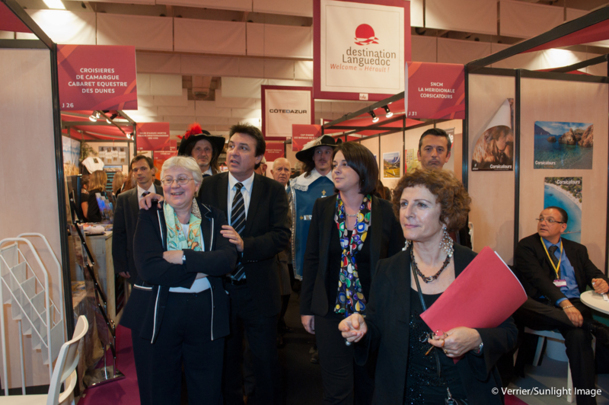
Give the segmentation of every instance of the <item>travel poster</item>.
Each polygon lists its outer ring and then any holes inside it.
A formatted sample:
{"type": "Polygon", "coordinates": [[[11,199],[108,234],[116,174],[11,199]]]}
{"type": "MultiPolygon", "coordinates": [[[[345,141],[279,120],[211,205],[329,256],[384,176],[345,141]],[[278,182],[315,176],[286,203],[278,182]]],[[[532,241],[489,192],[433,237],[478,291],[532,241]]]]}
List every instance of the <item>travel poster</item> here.
{"type": "Polygon", "coordinates": [[[536,121],[534,127],[534,169],[592,169],[593,157],[593,124],[589,123],[546,121],[536,121]]]}
{"type": "Polygon", "coordinates": [[[396,178],[400,178],[400,152],[390,152],[388,153],[383,153],[383,178],[388,179],[396,178]]]}
{"type": "Polygon", "coordinates": [[[513,122],[513,109],[514,99],[505,99],[488,124],[484,132],[480,134],[474,145],[472,157],[472,171],[509,171],[513,170],[514,149],[513,122]]]}
{"type": "Polygon", "coordinates": [[[568,213],[568,221],[566,230],[563,234],[564,238],[580,243],[581,239],[582,194],[582,177],[546,177],[544,183],[544,208],[551,206],[563,208],[568,213]]]}

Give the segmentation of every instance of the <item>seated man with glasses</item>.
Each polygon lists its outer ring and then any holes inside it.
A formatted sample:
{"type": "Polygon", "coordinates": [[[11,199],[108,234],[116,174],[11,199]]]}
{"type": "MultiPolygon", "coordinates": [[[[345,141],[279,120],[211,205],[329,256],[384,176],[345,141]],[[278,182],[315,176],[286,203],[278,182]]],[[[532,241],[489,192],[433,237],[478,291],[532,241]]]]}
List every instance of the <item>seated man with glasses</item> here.
{"type": "MultiPolygon", "coordinates": [[[[516,247],[515,260],[516,273],[523,285],[529,298],[513,316],[519,327],[527,327],[537,330],[558,330],[565,339],[566,351],[570,364],[574,386],[579,389],[595,389],[594,355],[591,344],[591,333],[595,335],[599,344],[609,345],[609,328],[602,324],[593,320],[591,310],[580,301],[580,295],[589,286],[599,293],[607,293],[609,289],[608,279],[590,260],[585,246],[561,237],[568,227],[568,215],[564,209],[552,206],[543,210],[538,219],[538,232],[521,240],[516,247]]],[[[596,404],[596,399],[589,396],[577,395],[577,404],[596,404]]]]}

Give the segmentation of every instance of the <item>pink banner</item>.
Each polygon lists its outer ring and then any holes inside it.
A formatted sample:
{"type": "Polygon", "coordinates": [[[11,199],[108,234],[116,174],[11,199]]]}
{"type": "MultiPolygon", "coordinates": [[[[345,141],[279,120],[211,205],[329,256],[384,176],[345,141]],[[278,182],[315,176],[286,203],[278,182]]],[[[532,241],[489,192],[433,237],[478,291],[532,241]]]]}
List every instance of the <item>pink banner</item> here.
{"type": "Polygon", "coordinates": [[[301,151],[305,144],[310,141],[321,136],[321,125],[298,125],[294,124],[292,127],[292,150],[295,152],[301,151]]]}
{"type": "Polygon", "coordinates": [[[154,151],[154,159],[153,157],[154,166],[157,170],[155,176],[156,178],[160,180],[161,171],[163,163],[170,158],[174,156],[177,156],[177,152],[174,148],[174,150],[168,151],[154,151]]]}
{"type": "Polygon", "coordinates": [[[170,140],[170,126],[168,122],[160,122],[158,123],[138,123],[136,126],[136,135],[137,151],[165,151],[176,150],[176,140],[170,140]]]}
{"type": "Polygon", "coordinates": [[[267,141],[266,144],[265,158],[267,162],[271,162],[279,158],[284,157],[284,142],[274,141],[267,141]]]}
{"type": "Polygon", "coordinates": [[[60,109],[65,110],[137,110],[137,97],[135,51],[135,46],[62,45],[57,45],[58,53],[58,75],[60,99],[60,109]]]}
{"type": "Polygon", "coordinates": [[[416,62],[407,62],[407,77],[405,106],[406,116],[412,118],[439,119],[465,119],[465,100],[464,65],[416,62]]]}

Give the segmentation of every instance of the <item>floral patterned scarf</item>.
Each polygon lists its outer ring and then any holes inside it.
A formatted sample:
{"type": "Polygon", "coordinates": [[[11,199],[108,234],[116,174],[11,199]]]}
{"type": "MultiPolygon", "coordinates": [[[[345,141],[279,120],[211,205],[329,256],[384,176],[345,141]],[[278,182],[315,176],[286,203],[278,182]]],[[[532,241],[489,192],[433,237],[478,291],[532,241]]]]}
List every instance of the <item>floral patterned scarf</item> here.
{"type": "Polygon", "coordinates": [[[356,224],[349,239],[346,222],[347,218],[343,201],[339,192],[337,196],[336,211],[334,219],[336,223],[339,233],[342,251],[337,296],[334,311],[337,313],[344,314],[346,318],[355,312],[364,312],[366,305],[366,300],[364,296],[359,278],[355,256],[362,248],[367,236],[371,215],[371,203],[372,199],[370,195],[366,195],[363,200],[359,211],[357,215],[356,224]]]}
{"type": "Polygon", "coordinates": [[[193,198],[190,220],[189,219],[188,235],[184,235],[182,224],[179,222],[176,211],[168,204],[164,204],[164,216],[167,226],[167,251],[176,250],[191,249],[195,251],[202,251],[201,240],[201,214],[197,202],[193,198]]]}

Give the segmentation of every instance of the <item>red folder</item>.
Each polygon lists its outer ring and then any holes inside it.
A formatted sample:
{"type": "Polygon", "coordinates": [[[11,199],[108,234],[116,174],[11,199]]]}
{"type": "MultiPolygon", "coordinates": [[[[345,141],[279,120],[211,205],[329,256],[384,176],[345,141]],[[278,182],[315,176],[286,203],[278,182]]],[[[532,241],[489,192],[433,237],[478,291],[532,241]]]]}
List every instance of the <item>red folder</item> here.
{"type": "Polygon", "coordinates": [[[525,290],[517,278],[497,253],[489,247],[485,247],[444,292],[431,307],[430,307],[420,316],[432,331],[441,331],[446,332],[456,327],[483,328],[497,327],[510,316],[526,301],[527,297],[525,290]]]}

